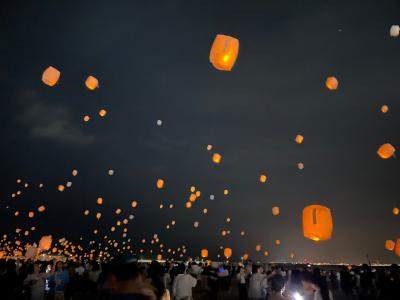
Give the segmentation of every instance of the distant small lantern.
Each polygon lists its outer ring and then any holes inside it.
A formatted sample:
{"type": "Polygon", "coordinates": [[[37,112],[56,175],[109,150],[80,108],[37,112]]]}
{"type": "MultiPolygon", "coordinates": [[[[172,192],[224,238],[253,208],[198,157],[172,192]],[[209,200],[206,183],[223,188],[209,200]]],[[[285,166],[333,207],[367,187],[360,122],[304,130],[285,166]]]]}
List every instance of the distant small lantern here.
{"type": "Polygon", "coordinates": [[[88,76],[85,82],[86,87],[90,90],[94,90],[99,87],[99,83],[98,79],[92,76],[88,76]]]}
{"type": "Polygon", "coordinates": [[[85,115],[83,118],[84,122],[89,122],[90,118],[90,116],[89,115],[85,115]]]}
{"type": "Polygon", "coordinates": [[[392,25],[390,29],[390,36],[393,37],[399,37],[400,33],[400,26],[398,25],[392,25]]]}
{"type": "Polygon", "coordinates": [[[216,153],[214,153],[212,159],[212,161],[216,164],[220,164],[221,160],[222,160],[222,156],[220,154],[216,153]]]}
{"type": "Polygon", "coordinates": [[[325,83],[327,88],[330,90],[336,90],[338,87],[339,83],[336,77],[332,76],[326,79],[326,83],[325,83]]]}
{"type": "Polygon", "coordinates": [[[257,252],[261,251],[261,247],[262,248],[260,244],[257,244],[255,248],[256,252],[257,252]]]}
{"type": "Polygon", "coordinates": [[[260,176],[259,180],[261,183],[265,183],[267,180],[267,176],[263,174],[261,175],[260,176]]]}
{"type": "Polygon", "coordinates": [[[99,112],[99,116],[101,117],[105,117],[107,113],[108,112],[104,109],[101,109],[99,112]]]}
{"type": "Polygon", "coordinates": [[[203,258],[207,258],[208,256],[208,250],[206,249],[202,249],[201,252],[201,257],[203,258]]]}
{"type": "Polygon", "coordinates": [[[385,249],[389,251],[393,251],[395,248],[395,242],[392,240],[386,240],[385,243],[385,249]]]}
{"type": "Polygon", "coordinates": [[[382,105],[381,108],[381,112],[385,114],[386,113],[390,110],[389,109],[388,105],[382,105]]]}
{"type": "Polygon", "coordinates": [[[164,186],[164,180],[162,179],[158,179],[156,185],[158,189],[162,189],[164,186]]]}
{"type": "Polygon", "coordinates": [[[63,192],[65,190],[65,186],[63,185],[59,185],[58,187],[58,191],[63,192]]]}
{"type": "Polygon", "coordinates": [[[264,251],[264,256],[268,256],[269,254],[269,252],[268,251],[264,251]]]}
{"type": "Polygon", "coordinates": [[[280,213],[280,208],[276,206],[274,207],[272,207],[272,213],[274,216],[278,216],[280,213]]]}
{"type": "Polygon", "coordinates": [[[386,144],[381,145],[377,151],[377,154],[383,159],[388,159],[395,155],[395,149],[390,143],[386,143],[386,144]]]}
{"type": "Polygon", "coordinates": [[[232,255],[232,249],[230,248],[225,248],[224,251],[224,256],[227,258],[225,259],[229,259],[232,255]]]}
{"type": "Polygon", "coordinates": [[[278,240],[275,240],[275,243],[278,247],[281,243],[281,242],[278,238],[278,240]]]}
{"type": "Polygon", "coordinates": [[[303,142],[304,138],[303,136],[298,134],[297,136],[296,134],[295,141],[296,143],[301,144],[303,142]]]}
{"type": "Polygon", "coordinates": [[[393,211],[393,214],[397,216],[398,214],[399,216],[400,210],[400,209],[396,207],[394,207],[392,211],[393,211]]]}
{"type": "Polygon", "coordinates": [[[211,151],[213,147],[210,143],[208,146],[207,144],[207,151],[211,151]]]}
{"type": "Polygon", "coordinates": [[[102,205],[103,203],[103,198],[102,197],[98,197],[97,199],[97,203],[98,205],[102,205]]]}
{"type": "Polygon", "coordinates": [[[214,40],[213,45],[212,45],[209,58],[212,65],[217,69],[223,71],[231,71],[236,61],[239,51],[239,40],[233,37],[225,35],[218,34],[214,40]]]}
{"type": "Polygon", "coordinates": [[[136,201],[132,201],[131,203],[131,207],[134,208],[136,208],[138,204],[138,202],[136,201]]]}
{"type": "Polygon", "coordinates": [[[43,72],[42,77],[42,82],[49,86],[53,86],[56,85],[60,77],[60,71],[55,68],[51,66],[50,66],[43,72]]]}

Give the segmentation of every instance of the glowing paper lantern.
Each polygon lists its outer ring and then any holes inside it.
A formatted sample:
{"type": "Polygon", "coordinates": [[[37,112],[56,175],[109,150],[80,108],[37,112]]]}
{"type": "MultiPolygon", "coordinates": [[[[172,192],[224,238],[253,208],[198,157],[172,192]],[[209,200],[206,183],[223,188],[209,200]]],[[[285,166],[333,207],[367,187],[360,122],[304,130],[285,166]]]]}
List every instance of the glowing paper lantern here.
{"type": "Polygon", "coordinates": [[[245,231],[241,231],[240,234],[242,236],[246,235],[245,234],[245,231]]]}
{"type": "Polygon", "coordinates": [[[275,240],[275,243],[277,246],[281,244],[281,241],[279,240],[275,240]]]}
{"type": "Polygon", "coordinates": [[[122,210],[118,208],[118,210],[117,208],[115,213],[117,214],[117,215],[121,213],[122,211],[122,210]]]}
{"type": "Polygon", "coordinates": [[[162,179],[158,179],[156,185],[158,189],[162,189],[164,186],[164,180],[162,179]]]}
{"type": "Polygon", "coordinates": [[[84,216],[85,214],[86,216],[89,215],[90,211],[89,213],[89,210],[85,210],[84,212],[84,216]]]}
{"type": "Polygon", "coordinates": [[[336,78],[336,77],[331,76],[326,79],[326,83],[325,83],[327,88],[330,90],[336,90],[338,87],[339,83],[337,79],[336,78]]]}
{"type": "Polygon", "coordinates": [[[41,250],[47,251],[48,250],[51,248],[52,241],[52,237],[51,235],[47,235],[42,237],[39,242],[39,247],[37,247],[41,250]]]}
{"type": "Polygon", "coordinates": [[[201,191],[197,190],[199,191],[196,191],[195,195],[197,196],[195,197],[200,197],[201,195],[201,191]]]}
{"type": "Polygon", "coordinates": [[[134,208],[136,208],[138,204],[138,202],[136,201],[132,201],[131,203],[131,207],[134,208]]]}
{"type": "Polygon", "coordinates": [[[198,228],[199,226],[199,222],[197,221],[195,221],[193,225],[195,227],[193,228],[198,228]]]}
{"type": "Polygon", "coordinates": [[[219,164],[221,162],[222,158],[222,156],[220,154],[216,153],[214,153],[212,157],[212,161],[216,164],[219,164]]]}
{"type": "Polygon", "coordinates": [[[395,153],[395,149],[390,143],[386,143],[386,144],[381,145],[377,151],[377,154],[383,159],[387,159],[391,158],[394,154],[395,153]]]}
{"type": "Polygon", "coordinates": [[[191,194],[189,198],[190,203],[191,202],[194,202],[195,201],[197,197],[196,198],[196,194],[191,194]]]}
{"type": "Polygon", "coordinates": [[[96,215],[96,219],[99,220],[101,217],[102,215],[99,211],[96,215]]]}
{"type": "Polygon", "coordinates": [[[208,209],[206,208],[203,209],[203,214],[207,214],[208,213],[208,209]]]}
{"type": "Polygon", "coordinates": [[[75,168],[72,172],[73,177],[74,176],[77,176],[78,174],[78,170],[75,170],[75,168]]]}
{"type": "Polygon", "coordinates": [[[188,208],[188,209],[192,207],[192,203],[190,202],[186,202],[186,208],[188,208]]]}
{"type": "Polygon", "coordinates": [[[56,85],[60,77],[60,71],[55,68],[51,66],[50,66],[43,72],[42,77],[42,82],[49,86],[53,86],[56,85]]]}
{"type": "Polygon", "coordinates": [[[63,185],[59,185],[58,187],[58,191],[63,192],[65,190],[65,186],[63,185]]]}
{"type": "Polygon", "coordinates": [[[103,198],[102,197],[98,197],[97,202],[98,205],[102,205],[103,203],[103,198]]]}
{"type": "Polygon", "coordinates": [[[264,251],[264,256],[268,256],[269,254],[269,252],[268,251],[264,251]]]}
{"type": "Polygon", "coordinates": [[[229,259],[232,255],[232,249],[230,248],[225,248],[224,251],[224,256],[227,258],[225,259],[229,259]]]}
{"type": "Polygon", "coordinates": [[[261,251],[261,247],[262,248],[260,244],[257,244],[255,248],[257,252],[261,251]]]}
{"type": "Polygon", "coordinates": [[[223,71],[231,71],[236,61],[239,51],[239,40],[233,37],[225,35],[218,34],[214,40],[211,49],[209,58],[212,65],[217,69],[223,71]]]}
{"type": "Polygon", "coordinates": [[[202,249],[201,252],[201,257],[203,258],[207,258],[208,256],[208,250],[206,249],[202,249]]]}
{"type": "Polygon", "coordinates": [[[90,116],[89,115],[85,115],[83,118],[84,122],[88,122],[90,120],[90,116]]]}
{"type": "Polygon", "coordinates": [[[224,195],[228,195],[229,194],[229,190],[227,189],[224,190],[224,195]]]}
{"type": "Polygon", "coordinates": [[[207,150],[210,151],[211,151],[213,146],[209,144],[208,146],[207,144],[207,150]]]}
{"type": "Polygon", "coordinates": [[[398,216],[400,212],[399,208],[395,207],[394,209],[393,207],[393,214],[397,216],[397,214],[398,216]]]}
{"type": "Polygon", "coordinates": [[[107,113],[108,112],[104,109],[101,109],[98,114],[99,114],[100,117],[105,117],[107,113]]]}
{"type": "Polygon", "coordinates": [[[33,218],[34,216],[34,212],[32,211],[31,210],[28,214],[29,218],[33,218]]]}
{"type": "Polygon", "coordinates": [[[291,258],[289,259],[294,259],[295,258],[295,254],[294,253],[290,253],[289,257],[291,258]]]}
{"type": "Polygon", "coordinates": [[[249,256],[246,252],[242,257],[244,261],[247,261],[249,258],[249,256]]]}
{"type": "Polygon", "coordinates": [[[279,207],[275,206],[276,207],[272,207],[272,213],[274,216],[278,216],[280,214],[280,210],[279,207]]]}
{"type": "Polygon", "coordinates": [[[46,206],[41,205],[43,206],[39,206],[38,208],[38,212],[42,213],[43,212],[44,212],[46,208],[44,207],[46,206]]]}
{"type": "Polygon", "coordinates": [[[394,250],[396,255],[399,256],[400,256],[400,239],[397,239],[396,241],[395,248],[394,250]]]}
{"type": "Polygon", "coordinates": [[[91,76],[87,77],[87,78],[85,82],[86,87],[90,90],[94,90],[94,89],[98,88],[99,84],[99,83],[98,79],[92,76],[91,76]]]}
{"type": "Polygon", "coordinates": [[[295,140],[296,143],[301,144],[303,142],[304,138],[302,135],[296,135],[295,140]]]}
{"type": "Polygon", "coordinates": [[[324,206],[320,205],[311,205],[303,208],[303,233],[306,238],[316,241],[323,241],[331,239],[333,228],[333,222],[331,213],[330,209],[324,206]]]}
{"type": "Polygon", "coordinates": [[[261,175],[260,176],[259,180],[261,183],[265,183],[267,180],[267,176],[263,174],[261,175]]]}
{"type": "Polygon", "coordinates": [[[303,170],[304,168],[304,164],[300,162],[299,164],[298,162],[298,168],[299,170],[303,170]]]}
{"type": "Polygon", "coordinates": [[[31,246],[29,247],[28,247],[26,252],[25,254],[25,258],[28,259],[32,259],[37,255],[38,251],[37,247],[31,246]]]}
{"type": "Polygon", "coordinates": [[[395,248],[395,242],[392,240],[386,240],[385,243],[385,249],[387,249],[389,251],[393,251],[395,248]]]}
{"type": "Polygon", "coordinates": [[[382,105],[381,108],[381,112],[383,113],[387,113],[389,111],[389,107],[386,105],[382,105]]]}
{"type": "Polygon", "coordinates": [[[400,26],[398,25],[392,25],[390,29],[390,36],[393,37],[399,37],[400,33],[400,26]]]}

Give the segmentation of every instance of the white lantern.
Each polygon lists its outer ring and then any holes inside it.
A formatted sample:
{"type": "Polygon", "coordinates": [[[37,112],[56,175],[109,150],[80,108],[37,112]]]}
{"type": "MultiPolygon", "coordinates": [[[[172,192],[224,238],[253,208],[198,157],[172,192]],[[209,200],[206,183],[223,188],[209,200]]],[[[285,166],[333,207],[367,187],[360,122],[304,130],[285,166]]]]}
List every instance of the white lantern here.
{"type": "Polygon", "coordinates": [[[400,34],[400,26],[398,25],[392,25],[390,29],[390,36],[393,37],[398,37],[400,34]]]}

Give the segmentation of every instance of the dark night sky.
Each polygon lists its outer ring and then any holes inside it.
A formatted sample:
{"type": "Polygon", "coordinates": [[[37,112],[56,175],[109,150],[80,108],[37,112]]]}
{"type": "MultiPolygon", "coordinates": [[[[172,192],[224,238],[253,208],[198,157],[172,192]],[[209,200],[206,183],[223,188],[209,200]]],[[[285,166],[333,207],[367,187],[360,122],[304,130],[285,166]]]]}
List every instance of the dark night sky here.
{"type": "MultiPolygon", "coordinates": [[[[94,227],[106,235],[117,219],[113,211],[120,206],[126,216],[133,212],[136,217],[128,226],[136,250],[141,238],[157,233],[168,248],[186,244],[190,254],[197,255],[202,247],[207,247],[214,258],[220,245],[233,247],[235,259],[247,251],[253,259],[265,259],[253,249],[259,243],[270,252],[269,260],[288,260],[288,254],[293,251],[298,259],[308,258],[313,261],[362,262],[368,252],[371,259],[383,262],[399,262],[399,258],[384,249],[384,240],[400,238],[400,219],[391,213],[392,207],[400,205],[398,159],[382,160],[375,154],[379,145],[388,142],[399,146],[400,106],[400,40],[389,37],[389,26],[400,23],[400,1],[78,1],[11,1],[0,8],[0,42],[1,138],[0,233],[12,233],[16,227],[24,229],[36,224],[37,230],[28,240],[32,241],[47,233],[76,240],[81,236],[90,241],[94,227]],[[318,244],[302,237],[301,212],[303,207],[315,203],[331,207],[334,220],[333,240],[318,244]],[[240,39],[239,57],[232,72],[222,72],[213,68],[208,59],[211,43],[218,32],[240,39]],[[41,74],[50,64],[61,71],[60,83],[52,89],[41,82],[41,74]],[[15,209],[25,213],[41,204],[47,205],[46,213],[29,220],[25,217],[14,217],[15,209]],[[190,210],[184,208],[191,184],[197,186],[203,194],[190,210]],[[331,92],[324,87],[325,78],[332,75],[340,80],[339,91],[331,92]],[[205,147],[210,143],[223,157],[221,165],[214,165],[205,147]],[[100,79],[100,88],[93,92],[85,88],[84,81],[89,74],[100,79]],[[16,201],[10,194],[21,188],[15,183],[18,177],[31,184],[16,201]],[[74,184],[63,193],[57,192],[57,186],[69,180],[74,184]],[[156,178],[165,178],[165,190],[155,190],[156,178]],[[270,176],[267,185],[260,184],[257,179],[262,172],[270,176]],[[301,146],[293,142],[299,132],[306,138],[301,146]],[[281,216],[271,216],[271,206],[281,207],[281,216]],[[101,120],[96,113],[102,108],[108,109],[108,116],[101,120]],[[178,222],[173,230],[164,230],[173,217],[178,222]],[[173,209],[158,209],[161,202],[176,205],[173,209]],[[388,104],[391,110],[385,115],[379,111],[382,104],[388,104]],[[106,203],[100,209],[95,203],[100,194],[106,203]],[[94,211],[102,211],[103,217],[99,222],[94,219],[94,211]],[[231,236],[221,237],[220,230],[231,229],[231,236]],[[89,124],[81,121],[84,114],[93,116],[89,124]],[[136,210],[129,208],[132,200],[140,202],[136,210]],[[88,207],[92,217],[84,217],[82,211],[88,207]],[[299,161],[306,165],[303,171],[296,169],[299,161]],[[72,169],[79,169],[79,176],[71,177],[72,169]],[[230,196],[223,197],[223,188],[229,188],[230,196]],[[116,170],[114,176],[106,175],[109,168],[116,170]],[[205,206],[210,212],[205,216],[200,213],[205,206]],[[193,228],[193,221],[200,221],[199,229],[193,228]],[[274,246],[275,239],[281,239],[282,246],[274,246]],[[156,126],[157,119],[163,120],[163,127],[156,126]],[[36,187],[41,181],[45,184],[43,190],[36,187]],[[224,222],[227,216],[233,220],[229,225],[224,222]],[[215,201],[208,200],[210,193],[215,195],[215,201]],[[246,236],[240,237],[241,229],[246,230],[246,236]]],[[[121,231],[112,236],[121,240],[121,231]]]]}

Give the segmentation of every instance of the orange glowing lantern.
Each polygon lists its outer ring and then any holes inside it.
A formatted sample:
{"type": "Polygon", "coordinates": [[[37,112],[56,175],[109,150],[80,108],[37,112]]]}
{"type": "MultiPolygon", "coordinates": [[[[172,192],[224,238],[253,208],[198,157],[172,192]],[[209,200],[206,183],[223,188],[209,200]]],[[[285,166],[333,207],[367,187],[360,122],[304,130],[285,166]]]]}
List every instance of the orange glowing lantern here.
{"type": "Polygon", "coordinates": [[[265,183],[267,180],[267,176],[263,174],[261,175],[260,176],[259,180],[261,183],[265,183]]]}
{"type": "Polygon", "coordinates": [[[63,185],[59,185],[58,187],[58,191],[63,192],[65,190],[65,186],[63,185]]]}
{"type": "Polygon", "coordinates": [[[264,256],[268,256],[269,254],[269,252],[268,251],[264,251],[264,256]]]}
{"type": "Polygon", "coordinates": [[[88,122],[90,120],[90,116],[89,115],[85,115],[83,118],[84,122],[88,122]]]}
{"type": "Polygon", "coordinates": [[[257,244],[255,248],[256,252],[257,252],[261,251],[261,247],[262,248],[260,244],[257,244]]]}
{"type": "Polygon", "coordinates": [[[221,162],[222,158],[222,156],[220,154],[216,153],[214,153],[212,159],[212,160],[215,164],[219,164],[221,162]]]}
{"type": "Polygon", "coordinates": [[[186,208],[188,208],[188,209],[192,207],[192,203],[190,202],[186,202],[186,208]]]}
{"type": "Polygon", "coordinates": [[[281,243],[281,241],[279,240],[275,240],[275,243],[278,247],[281,243]]]}
{"type": "Polygon", "coordinates": [[[94,90],[94,89],[98,88],[99,84],[99,83],[98,79],[92,76],[91,76],[87,77],[87,78],[85,82],[86,87],[90,90],[94,90]]]}
{"type": "Polygon", "coordinates": [[[214,41],[211,49],[209,58],[212,65],[217,69],[223,71],[231,71],[236,61],[239,51],[239,40],[233,37],[220,34],[218,34],[214,41]]]}
{"type": "Polygon", "coordinates": [[[399,216],[400,210],[400,209],[396,207],[394,207],[393,210],[393,214],[397,216],[398,214],[399,216]]]}
{"type": "Polygon", "coordinates": [[[108,112],[104,109],[101,109],[99,112],[99,116],[101,117],[105,117],[107,113],[108,112]]]}
{"type": "Polygon", "coordinates": [[[60,77],[60,71],[55,68],[51,66],[50,66],[43,72],[42,77],[42,82],[49,86],[53,86],[56,85],[60,77]]]}
{"type": "Polygon", "coordinates": [[[33,218],[34,216],[34,212],[32,211],[31,210],[28,214],[29,218],[33,218]]]}
{"type": "Polygon", "coordinates": [[[394,250],[396,255],[399,256],[400,256],[400,239],[397,239],[396,241],[395,248],[394,250]]]}
{"type": "Polygon", "coordinates": [[[395,242],[392,240],[386,240],[385,243],[385,249],[387,249],[389,251],[393,251],[395,248],[395,242]]]}
{"type": "Polygon", "coordinates": [[[225,259],[229,259],[232,255],[232,249],[230,248],[225,248],[224,251],[224,256],[227,258],[225,259]]]}
{"type": "Polygon", "coordinates": [[[210,144],[208,145],[207,146],[207,150],[210,151],[212,150],[212,145],[210,144]]]}
{"type": "Polygon", "coordinates": [[[103,203],[103,198],[102,197],[98,197],[97,202],[98,205],[102,205],[103,203]]]}
{"type": "Polygon", "coordinates": [[[278,216],[280,213],[280,208],[276,206],[274,207],[272,207],[272,213],[274,216],[278,216]]]}
{"type": "Polygon", "coordinates": [[[245,261],[249,259],[249,256],[246,252],[245,255],[244,253],[242,257],[244,261],[245,261]]]}
{"type": "Polygon", "coordinates": [[[138,202],[136,201],[132,201],[131,203],[131,207],[134,208],[136,208],[138,204],[138,202]]]}
{"type": "Polygon", "coordinates": [[[51,247],[52,241],[52,237],[51,235],[47,235],[42,237],[39,242],[39,249],[46,251],[50,249],[51,247]]]}
{"type": "Polygon", "coordinates": [[[330,90],[336,90],[338,87],[339,83],[336,77],[331,76],[326,79],[326,84],[325,82],[326,87],[330,90]]]}
{"type": "Polygon", "coordinates": [[[201,257],[203,258],[207,258],[208,256],[208,250],[206,249],[202,249],[201,252],[201,257]]]}
{"type": "Polygon", "coordinates": [[[382,105],[381,108],[381,112],[383,113],[387,113],[389,111],[389,107],[386,105],[382,105]]]}
{"type": "Polygon", "coordinates": [[[392,157],[393,155],[394,157],[395,149],[390,143],[386,143],[386,144],[381,145],[377,151],[377,154],[383,159],[387,159],[392,157]]]}
{"type": "Polygon", "coordinates": [[[296,143],[301,144],[303,142],[304,138],[302,135],[296,135],[295,140],[296,143]]]}
{"type": "Polygon", "coordinates": [[[158,189],[162,189],[164,186],[164,180],[162,179],[158,179],[156,185],[158,189]]]}
{"type": "Polygon", "coordinates": [[[315,241],[323,241],[331,239],[333,228],[333,222],[331,213],[330,209],[324,206],[320,205],[311,205],[303,208],[303,231],[304,237],[308,238],[315,241]]]}
{"type": "Polygon", "coordinates": [[[46,206],[41,205],[43,206],[39,206],[38,208],[38,212],[42,213],[43,212],[44,212],[46,208],[44,207],[46,206]]]}

